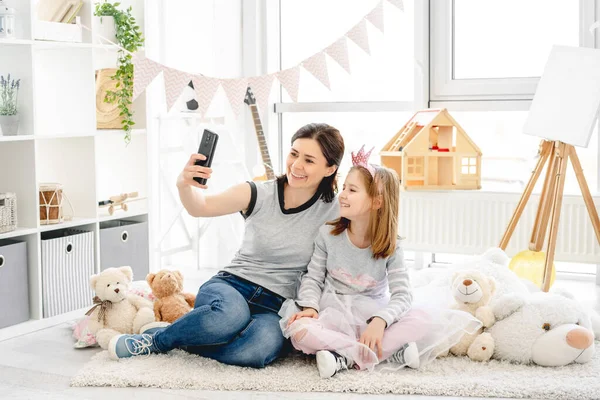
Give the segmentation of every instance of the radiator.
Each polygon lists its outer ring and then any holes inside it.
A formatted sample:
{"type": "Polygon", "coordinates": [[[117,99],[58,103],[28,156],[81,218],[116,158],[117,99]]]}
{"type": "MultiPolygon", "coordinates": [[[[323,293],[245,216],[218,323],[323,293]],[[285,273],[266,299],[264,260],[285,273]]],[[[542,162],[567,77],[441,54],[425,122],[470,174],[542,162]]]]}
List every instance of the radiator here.
{"type": "MultiPolygon", "coordinates": [[[[405,250],[439,253],[479,254],[491,247],[497,247],[512,216],[521,194],[464,191],[452,192],[402,192],[400,198],[400,236],[405,238],[403,243],[405,250]]],[[[581,196],[564,196],[559,227],[555,259],[561,261],[588,263],[600,263],[600,249],[585,205],[581,196]]],[[[532,195],[513,234],[506,251],[510,257],[528,247],[540,195],[532,195]]],[[[594,198],[597,210],[600,203],[600,199],[594,198]]],[[[546,238],[544,249],[548,243],[546,238]]]]}

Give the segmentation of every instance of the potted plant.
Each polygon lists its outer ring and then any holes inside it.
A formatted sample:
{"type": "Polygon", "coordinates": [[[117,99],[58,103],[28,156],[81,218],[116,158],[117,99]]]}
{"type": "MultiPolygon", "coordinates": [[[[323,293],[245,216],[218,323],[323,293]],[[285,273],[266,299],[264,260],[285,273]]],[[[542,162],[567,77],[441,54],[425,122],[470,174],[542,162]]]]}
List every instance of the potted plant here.
{"type": "Polygon", "coordinates": [[[113,17],[116,30],[116,38],[119,45],[127,51],[119,50],[117,64],[117,73],[110,78],[117,81],[116,90],[107,92],[104,101],[111,103],[117,103],[120,110],[120,115],[123,117],[122,126],[125,133],[125,143],[131,142],[131,130],[134,124],[133,117],[133,112],[131,109],[133,90],[133,66],[131,53],[135,53],[144,41],[140,28],[136,23],[135,18],[131,15],[132,7],[123,10],[117,9],[121,5],[118,2],[113,4],[105,2],[95,4],[95,8],[94,15],[102,17],[113,17]]]}
{"type": "Polygon", "coordinates": [[[18,131],[18,93],[20,86],[20,80],[11,79],[10,73],[6,80],[4,76],[0,76],[0,134],[9,136],[10,135],[17,135],[18,131]]]}

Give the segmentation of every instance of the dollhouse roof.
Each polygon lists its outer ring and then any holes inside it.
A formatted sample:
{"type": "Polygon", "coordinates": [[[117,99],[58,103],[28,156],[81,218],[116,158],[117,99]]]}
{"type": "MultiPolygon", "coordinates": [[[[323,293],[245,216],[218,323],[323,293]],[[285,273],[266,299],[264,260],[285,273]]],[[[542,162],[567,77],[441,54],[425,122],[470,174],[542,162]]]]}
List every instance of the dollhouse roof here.
{"type": "Polygon", "coordinates": [[[441,109],[429,109],[416,112],[404,126],[402,130],[413,122],[416,122],[417,126],[422,126],[422,128],[411,137],[408,142],[403,146],[404,148],[409,147],[412,142],[421,134],[424,132],[429,132],[429,128],[433,125],[446,126],[451,125],[455,127],[457,131],[461,134],[480,156],[482,153],[478,146],[474,143],[468,135],[444,107],[441,109]],[[448,121],[441,121],[445,118],[448,121]]]}

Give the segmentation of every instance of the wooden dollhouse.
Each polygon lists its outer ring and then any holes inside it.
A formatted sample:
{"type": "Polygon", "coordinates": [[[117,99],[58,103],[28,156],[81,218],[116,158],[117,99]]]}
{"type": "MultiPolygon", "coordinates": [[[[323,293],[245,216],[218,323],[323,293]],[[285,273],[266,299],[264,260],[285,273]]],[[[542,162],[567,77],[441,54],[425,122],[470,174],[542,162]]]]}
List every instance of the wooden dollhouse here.
{"type": "Polygon", "coordinates": [[[382,165],[394,169],[402,180],[402,187],[406,190],[449,190],[460,189],[465,190],[481,188],[481,151],[452,117],[446,109],[429,109],[416,112],[411,118],[400,130],[384,147],[380,153],[382,165]]]}

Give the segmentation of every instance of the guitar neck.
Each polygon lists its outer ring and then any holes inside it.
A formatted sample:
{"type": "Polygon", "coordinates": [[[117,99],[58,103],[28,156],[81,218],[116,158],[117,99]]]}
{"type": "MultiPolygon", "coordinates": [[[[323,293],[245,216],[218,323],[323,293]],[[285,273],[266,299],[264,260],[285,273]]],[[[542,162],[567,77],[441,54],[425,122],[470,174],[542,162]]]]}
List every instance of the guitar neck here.
{"type": "Polygon", "coordinates": [[[250,107],[252,113],[253,121],[254,126],[260,150],[262,160],[266,170],[266,175],[269,180],[275,179],[275,175],[272,167],[272,163],[270,157],[260,118],[256,104],[252,104],[250,107]]]}

